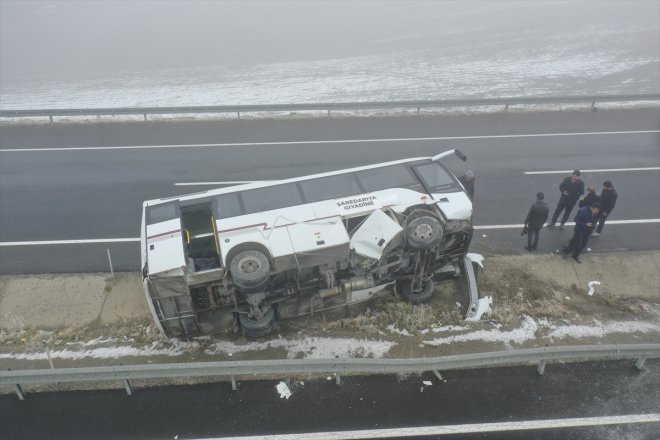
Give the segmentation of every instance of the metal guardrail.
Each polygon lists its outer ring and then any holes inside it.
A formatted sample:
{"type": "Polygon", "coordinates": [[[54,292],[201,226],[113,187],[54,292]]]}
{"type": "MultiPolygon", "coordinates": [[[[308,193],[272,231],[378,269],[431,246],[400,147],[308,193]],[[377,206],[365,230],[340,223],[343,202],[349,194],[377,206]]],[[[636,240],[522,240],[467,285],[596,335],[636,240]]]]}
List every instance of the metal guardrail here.
{"type": "Polygon", "coordinates": [[[133,394],[129,380],[186,377],[201,377],[222,376],[231,378],[232,388],[236,390],[236,376],[270,376],[278,374],[294,374],[335,373],[338,385],[342,374],[357,373],[387,374],[432,371],[441,379],[440,371],[529,364],[537,364],[537,372],[543,376],[546,363],[553,361],[576,362],[599,359],[636,359],[636,367],[641,370],[647,358],[660,358],[660,344],[636,344],[630,345],[576,346],[538,348],[448,356],[444,357],[408,359],[301,359],[211,362],[129,365],[103,367],[8,371],[0,371],[0,385],[13,385],[20,400],[26,399],[20,384],[76,382],[123,381],[128,395],[133,394]]]}
{"type": "Polygon", "coordinates": [[[477,99],[461,99],[417,101],[413,100],[401,101],[322,103],[294,104],[239,105],[231,106],[185,106],[163,107],[118,108],[58,109],[13,110],[0,110],[0,117],[6,118],[15,117],[49,117],[52,123],[55,116],[143,115],[146,122],[147,115],[156,114],[232,113],[236,113],[240,119],[240,113],[253,112],[301,111],[327,110],[328,114],[333,110],[356,110],[394,108],[416,108],[418,113],[421,108],[485,106],[504,105],[506,110],[510,105],[533,104],[553,104],[590,102],[592,111],[596,111],[596,102],[647,101],[660,101],[660,94],[637,94],[635,95],[600,95],[578,96],[540,97],[516,97],[477,99]]]}

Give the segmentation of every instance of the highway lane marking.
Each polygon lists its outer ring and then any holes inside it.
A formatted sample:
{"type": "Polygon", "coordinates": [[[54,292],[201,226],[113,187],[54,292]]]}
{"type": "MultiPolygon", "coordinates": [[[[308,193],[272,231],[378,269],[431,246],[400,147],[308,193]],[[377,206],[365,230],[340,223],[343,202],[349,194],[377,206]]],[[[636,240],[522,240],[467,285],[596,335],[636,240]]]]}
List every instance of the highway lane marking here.
{"type": "MultiPolygon", "coordinates": [[[[606,169],[582,169],[581,171],[582,173],[591,172],[615,172],[638,171],[655,171],[660,170],[660,167],[644,167],[640,168],[628,168],[606,169]]],[[[561,174],[572,173],[574,170],[560,170],[556,171],[529,171],[522,173],[528,175],[553,174],[561,174]]]]}
{"type": "Polygon", "coordinates": [[[231,181],[209,182],[192,182],[174,183],[175,186],[193,186],[214,185],[235,185],[253,183],[258,182],[262,183],[275,182],[271,180],[257,180],[253,181],[231,181]]]}
{"type": "Polygon", "coordinates": [[[519,138],[577,136],[637,134],[660,133],[660,130],[638,130],[632,131],[588,132],[522,134],[499,135],[455,136],[404,138],[362,139],[338,140],[298,141],[283,141],[239,143],[195,144],[149,145],[119,146],[75,147],[36,148],[16,149],[0,149],[0,152],[8,153],[33,152],[79,151],[90,150],[125,150],[171,148],[196,148],[219,147],[239,147],[258,146],[332,144],[354,143],[395,142],[418,141],[460,140],[481,139],[519,138]]]}
{"type": "Polygon", "coordinates": [[[72,244],[83,244],[106,243],[140,242],[140,237],[136,238],[126,238],[104,239],[89,239],[67,240],[34,241],[8,242],[0,242],[0,247],[19,246],[59,245],[72,244]]]}
{"type": "MultiPolygon", "coordinates": [[[[112,243],[133,242],[139,242],[141,238],[136,238],[92,239],[62,240],[34,241],[0,242],[0,247],[23,246],[58,245],[77,244],[112,243]]],[[[620,220],[608,220],[607,225],[620,224],[641,224],[660,223],[660,218],[656,219],[642,219],[620,220]]],[[[504,225],[490,225],[474,226],[474,230],[516,229],[523,228],[524,224],[506,224],[504,225]]],[[[573,226],[575,223],[567,221],[566,226],[573,226]]]]}
{"type": "Polygon", "coordinates": [[[584,427],[612,425],[624,425],[660,422],[660,413],[655,413],[612,416],[522,421],[430,426],[401,428],[393,428],[362,430],[321,432],[290,434],[222,437],[207,438],[203,440],[326,440],[394,438],[428,436],[502,432],[532,430],[584,427]]]}
{"type": "MultiPolygon", "coordinates": [[[[629,220],[607,220],[607,225],[620,224],[641,224],[656,223],[660,223],[660,219],[633,219],[629,220]]],[[[504,229],[522,228],[525,224],[510,224],[506,225],[492,225],[474,226],[474,230],[504,229]]],[[[573,226],[576,224],[573,222],[568,222],[564,224],[567,226],[573,226]]],[[[549,227],[546,223],[545,227],[549,227]]]]}

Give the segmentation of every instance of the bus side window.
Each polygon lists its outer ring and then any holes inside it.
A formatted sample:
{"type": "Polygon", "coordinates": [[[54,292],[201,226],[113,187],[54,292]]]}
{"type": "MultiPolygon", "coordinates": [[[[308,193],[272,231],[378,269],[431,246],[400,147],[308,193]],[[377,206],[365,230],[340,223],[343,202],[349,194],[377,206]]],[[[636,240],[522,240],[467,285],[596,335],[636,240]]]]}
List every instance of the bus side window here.
{"type": "Polygon", "coordinates": [[[216,196],[216,211],[215,215],[216,219],[220,219],[239,216],[242,215],[241,209],[237,193],[229,193],[216,196]]]}
{"type": "Polygon", "coordinates": [[[392,188],[405,188],[420,191],[424,191],[423,186],[415,177],[407,166],[403,164],[358,171],[357,174],[358,179],[365,190],[370,192],[392,188]]]}

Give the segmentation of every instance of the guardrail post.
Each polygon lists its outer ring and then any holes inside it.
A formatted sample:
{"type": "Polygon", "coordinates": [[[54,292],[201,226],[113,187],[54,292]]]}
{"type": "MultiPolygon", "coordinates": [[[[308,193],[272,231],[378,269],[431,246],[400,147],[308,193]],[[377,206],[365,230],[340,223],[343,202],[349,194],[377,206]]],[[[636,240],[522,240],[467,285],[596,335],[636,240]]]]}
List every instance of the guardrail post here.
{"type": "Polygon", "coordinates": [[[646,362],[646,357],[642,357],[638,359],[637,358],[635,365],[635,366],[638,370],[642,370],[644,368],[645,360],[646,362]]]}
{"type": "Polygon", "coordinates": [[[47,116],[49,117],[49,123],[52,124],[53,124],[54,120],[53,122],[53,116],[51,115],[47,116]]]}
{"type": "Polygon", "coordinates": [[[240,112],[241,111],[237,111],[237,115],[238,119],[241,119],[240,112]]]}
{"type": "Polygon", "coordinates": [[[328,109],[327,114],[328,118],[330,115],[330,111],[332,110],[328,109]]]}
{"type": "Polygon", "coordinates": [[[238,390],[237,389],[237,385],[236,382],[235,377],[234,375],[231,375],[232,389],[234,391],[238,390]]]}
{"type": "Polygon", "coordinates": [[[592,112],[596,112],[597,110],[596,105],[595,107],[596,101],[593,101],[591,105],[590,109],[592,112]]]}
{"type": "Polygon", "coordinates": [[[341,384],[341,378],[339,374],[337,374],[336,377],[336,385],[340,386],[341,384]]]}
{"type": "Polygon", "coordinates": [[[19,384],[15,384],[15,390],[17,395],[19,399],[20,400],[24,401],[25,399],[25,395],[20,385],[19,384]]]}
{"type": "Polygon", "coordinates": [[[505,113],[508,112],[509,104],[507,103],[506,102],[504,111],[505,113]]]}
{"type": "Polygon", "coordinates": [[[538,367],[537,366],[537,371],[538,375],[543,376],[546,364],[546,362],[547,361],[544,360],[540,361],[538,367]]]}
{"type": "Polygon", "coordinates": [[[147,116],[146,112],[143,116],[144,116],[144,121],[147,122],[148,122],[147,116]]]}
{"type": "Polygon", "coordinates": [[[128,379],[124,379],[123,381],[125,389],[126,389],[127,395],[132,395],[132,389],[130,383],[128,379]]]}
{"type": "Polygon", "coordinates": [[[422,108],[418,106],[417,108],[417,112],[416,112],[419,116],[420,113],[420,109],[422,108]]]}

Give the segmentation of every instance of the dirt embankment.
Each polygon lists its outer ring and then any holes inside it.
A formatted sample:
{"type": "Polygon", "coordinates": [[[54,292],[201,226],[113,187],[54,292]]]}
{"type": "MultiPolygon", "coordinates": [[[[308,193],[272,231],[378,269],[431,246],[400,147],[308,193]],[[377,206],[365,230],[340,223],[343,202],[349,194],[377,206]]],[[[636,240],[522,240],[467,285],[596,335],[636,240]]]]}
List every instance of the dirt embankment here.
{"type": "Polygon", "coordinates": [[[27,362],[31,368],[43,368],[45,356],[56,359],[59,366],[78,365],[81,359],[92,359],[91,364],[107,364],[107,360],[127,356],[133,362],[163,358],[206,360],[323,356],[371,356],[404,357],[438,356],[465,352],[555,344],[656,342],[660,329],[660,252],[592,254],[580,265],[553,255],[495,256],[486,258],[486,271],[478,275],[482,295],[492,294],[494,305],[492,315],[483,317],[481,323],[466,324],[462,319],[467,300],[465,281],[448,282],[438,286],[432,303],[421,306],[412,306],[391,295],[375,303],[282,322],[279,334],[261,341],[247,341],[238,334],[188,341],[166,341],[157,334],[148,309],[138,274],[91,274],[12,276],[0,276],[0,357],[4,363],[27,362]],[[593,295],[587,295],[592,281],[594,289],[593,295]]]}

